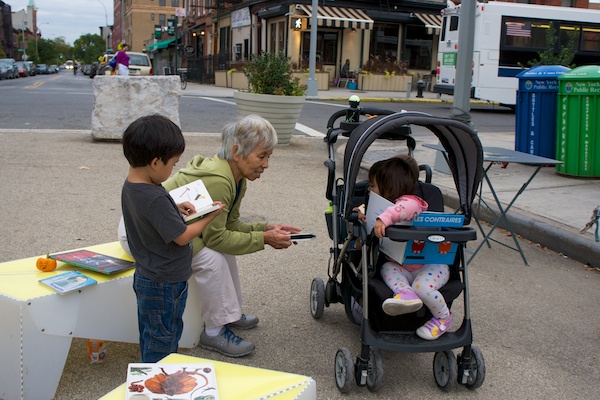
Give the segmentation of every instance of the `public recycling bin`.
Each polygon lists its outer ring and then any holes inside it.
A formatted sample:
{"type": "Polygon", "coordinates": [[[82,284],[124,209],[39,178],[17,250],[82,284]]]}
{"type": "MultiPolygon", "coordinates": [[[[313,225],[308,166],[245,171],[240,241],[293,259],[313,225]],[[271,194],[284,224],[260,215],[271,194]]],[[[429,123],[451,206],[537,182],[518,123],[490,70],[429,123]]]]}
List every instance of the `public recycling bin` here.
{"type": "Polygon", "coordinates": [[[517,74],[519,81],[516,103],[515,150],[540,156],[554,159],[556,150],[556,120],[557,110],[558,77],[571,69],[557,65],[551,66],[537,66],[517,74]]]}
{"type": "Polygon", "coordinates": [[[600,66],[581,66],[562,74],[558,79],[559,84],[558,101],[557,136],[556,159],[564,163],[555,167],[558,172],[568,175],[587,177],[600,177],[600,66]]]}

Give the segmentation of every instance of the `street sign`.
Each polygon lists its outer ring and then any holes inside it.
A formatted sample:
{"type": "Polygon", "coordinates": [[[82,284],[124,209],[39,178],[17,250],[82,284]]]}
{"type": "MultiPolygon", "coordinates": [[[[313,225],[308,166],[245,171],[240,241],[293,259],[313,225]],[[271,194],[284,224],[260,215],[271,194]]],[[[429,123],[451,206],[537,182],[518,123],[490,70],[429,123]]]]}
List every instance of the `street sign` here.
{"type": "Polygon", "coordinates": [[[186,15],[186,9],[184,8],[176,8],[175,11],[175,16],[180,17],[185,17],[186,15]]]}

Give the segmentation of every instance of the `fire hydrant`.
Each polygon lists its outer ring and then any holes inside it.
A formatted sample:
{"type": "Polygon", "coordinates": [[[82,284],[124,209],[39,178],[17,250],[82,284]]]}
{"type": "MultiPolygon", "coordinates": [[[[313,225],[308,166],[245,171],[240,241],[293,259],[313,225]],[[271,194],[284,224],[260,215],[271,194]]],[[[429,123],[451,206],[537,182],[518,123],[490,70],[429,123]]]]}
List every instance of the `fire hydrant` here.
{"type": "Polygon", "coordinates": [[[423,91],[425,87],[425,82],[421,79],[420,78],[417,82],[417,98],[423,98],[423,91]]]}

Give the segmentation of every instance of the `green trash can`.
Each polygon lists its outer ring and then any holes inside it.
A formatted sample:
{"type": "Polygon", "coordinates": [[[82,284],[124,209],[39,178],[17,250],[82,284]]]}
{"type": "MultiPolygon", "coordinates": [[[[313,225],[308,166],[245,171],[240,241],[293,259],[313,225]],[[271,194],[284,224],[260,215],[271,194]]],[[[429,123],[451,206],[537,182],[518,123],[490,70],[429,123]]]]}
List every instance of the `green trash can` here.
{"type": "Polygon", "coordinates": [[[557,136],[556,159],[564,163],[556,166],[557,172],[568,175],[587,177],[600,177],[600,66],[582,66],[566,72],[558,77],[559,86],[558,95],[558,110],[556,132],[557,136]]]}

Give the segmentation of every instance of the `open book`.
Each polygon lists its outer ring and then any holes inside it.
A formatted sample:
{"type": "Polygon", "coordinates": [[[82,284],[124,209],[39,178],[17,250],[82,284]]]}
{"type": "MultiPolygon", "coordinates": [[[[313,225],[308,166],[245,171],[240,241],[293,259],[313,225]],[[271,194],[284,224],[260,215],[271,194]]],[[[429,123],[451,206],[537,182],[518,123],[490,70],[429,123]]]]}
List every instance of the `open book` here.
{"type": "MultiPolygon", "coordinates": [[[[380,251],[400,264],[452,264],[458,245],[447,241],[437,242],[441,235],[431,235],[426,241],[416,240],[411,240],[407,242],[393,241],[385,236],[380,241],[380,251]]],[[[423,212],[411,220],[398,222],[394,225],[437,228],[446,227],[463,227],[465,216],[463,215],[434,212],[423,212]]],[[[371,232],[379,215],[389,207],[395,204],[375,193],[371,192],[369,196],[369,203],[366,211],[367,231],[371,232]]]]}
{"type": "Polygon", "coordinates": [[[219,400],[214,363],[186,364],[136,363],[129,363],[127,371],[127,390],[126,399],[210,399],[219,400]]]}
{"type": "Polygon", "coordinates": [[[70,271],[39,280],[40,283],[49,287],[62,295],[69,292],[78,290],[97,283],[97,281],[77,271],[70,271]]]}
{"type": "Polygon", "coordinates": [[[186,201],[192,203],[196,210],[196,212],[184,217],[185,223],[201,217],[220,208],[218,205],[213,205],[213,201],[209,193],[201,179],[195,181],[172,190],[169,193],[174,200],[176,204],[179,204],[186,201]]]}

